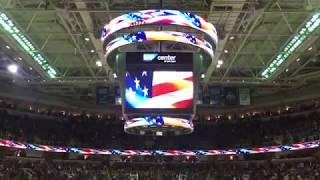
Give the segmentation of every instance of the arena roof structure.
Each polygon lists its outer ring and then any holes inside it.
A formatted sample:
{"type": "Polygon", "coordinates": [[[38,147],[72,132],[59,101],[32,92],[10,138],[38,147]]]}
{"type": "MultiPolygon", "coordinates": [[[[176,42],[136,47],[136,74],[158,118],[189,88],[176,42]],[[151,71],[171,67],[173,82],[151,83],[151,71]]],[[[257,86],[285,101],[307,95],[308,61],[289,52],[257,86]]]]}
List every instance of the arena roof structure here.
{"type": "Polygon", "coordinates": [[[0,77],[3,82],[12,82],[25,85],[34,89],[63,97],[73,97],[91,99],[95,85],[104,84],[114,86],[118,83],[111,69],[105,62],[100,36],[102,27],[111,19],[128,12],[145,9],[176,9],[195,13],[205,18],[218,29],[219,40],[213,63],[204,75],[201,83],[204,87],[213,84],[233,84],[239,86],[249,86],[260,89],[255,91],[256,95],[267,94],[284,89],[297,89],[318,81],[320,74],[319,48],[320,4],[319,0],[27,0],[0,0],[0,24],[1,28],[0,45],[0,77]],[[6,70],[6,66],[13,63],[18,64],[20,68],[20,76],[13,76],[6,70]]]}

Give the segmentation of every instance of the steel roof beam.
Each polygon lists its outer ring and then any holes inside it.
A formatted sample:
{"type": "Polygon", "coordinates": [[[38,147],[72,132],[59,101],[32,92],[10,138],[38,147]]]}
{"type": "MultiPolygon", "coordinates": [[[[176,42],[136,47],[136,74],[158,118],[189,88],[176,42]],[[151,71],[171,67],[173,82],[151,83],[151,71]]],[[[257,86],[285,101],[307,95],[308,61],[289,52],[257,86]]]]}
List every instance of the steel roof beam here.
{"type": "MultiPolygon", "coordinates": [[[[124,13],[125,12],[135,11],[138,9],[128,9],[116,10],[112,10],[108,11],[104,9],[67,9],[67,11],[71,13],[74,12],[79,12],[83,11],[93,13],[106,13],[116,15],[120,15],[124,13]]],[[[42,12],[53,13],[58,11],[58,9],[47,9],[27,8],[4,8],[6,11],[11,12],[19,12],[23,13],[28,12],[42,12]]],[[[280,13],[289,14],[309,14],[315,11],[310,10],[306,10],[300,11],[295,10],[295,11],[284,10],[282,11],[264,11],[263,14],[282,14],[280,13]]],[[[250,10],[227,10],[225,11],[215,11],[215,13],[241,13],[250,14],[253,12],[250,10]]],[[[208,10],[189,10],[189,11],[199,15],[206,15],[208,14],[208,10]]]]}
{"type": "Polygon", "coordinates": [[[288,20],[286,16],[282,11],[282,9],[279,3],[277,1],[276,4],[277,8],[278,7],[281,12],[281,15],[287,26],[290,32],[294,32],[294,31],[288,20]]]}
{"type": "Polygon", "coordinates": [[[237,58],[241,51],[245,45],[248,39],[259,21],[262,15],[263,14],[259,14],[258,16],[253,23],[250,28],[247,35],[245,37],[242,41],[238,48],[237,49],[236,53],[235,54],[232,59],[228,65],[228,66],[222,78],[221,79],[222,81],[226,77],[230,70],[233,64],[237,58]]]}
{"type": "Polygon", "coordinates": [[[77,49],[78,49],[81,56],[91,75],[95,78],[95,74],[91,66],[90,65],[89,60],[84,53],[80,47],[76,39],[71,33],[71,31],[68,25],[67,24],[66,20],[64,18],[61,14],[62,13],[57,13],[57,15],[59,18],[62,24],[67,31],[70,36],[73,43],[76,48],[77,49]]]}
{"type": "MultiPolygon", "coordinates": [[[[110,77],[111,73],[111,69],[108,65],[105,60],[105,57],[103,53],[102,44],[99,38],[97,39],[93,33],[93,27],[94,27],[91,16],[90,16],[89,12],[80,12],[80,15],[88,31],[89,37],[95,49],[95,50],[98,55],[99,59],[103,64],[104,69],[107,76],[109,75],[108,79],[112,80],[113,78],[110,77]]],[[[80,2],[75,2],[76,7],[80,9],[83,8],[87,8],[87,6],[85,2],[78,1],[80,2]]],[[[108,4],[106,7],[108,11],[108,4]]],[[[111,17],[110,15],[109,18],[111,17]]]]}
{"type": "Polygon", "coordinates": [[[272,5],[273,1],[269,1],[262,9],[256,11],[257,15],[257,16],[249,29],[247,34],[237,49],[236,54],[234,55],[225,72],[221,79],[223,81],[224,79],[228,74],[233,65],[237,58],[239,54],[242,50],[246,43],[248,39],[254,30],[256,26],[260,20],[261,18],[264,14],[263,14],[267,8],[271,5],[272,5]]]}
{"type": "MultiPolygon", "coordinates": [[[[227,35],[222,39],[218,41],[217,50],[215,55],[213,59],[212,58],[212,62],[207,71],[205,74],[205,77],[203,81],[205,86],[209,81],[212,75],[212,74],[216,68],[216,64],[221,55],[223,50],[224,50],[224,46],[225,46],[228,40],[229,34],[225,34],[227,35]]],[[[241,4],[232,6],[232,7],[236,10],[229,12],[229,16],[231,13],[233,18],[228,18],[229,22],[231,22],[230,25],[225,27],[227,33],[231,32],[233,29],[238,17],[239,17],[240,13],[241,12],[237,12],[238,9],[242,10],[244,3],[241,4]]],[[[214,1],[211,1],[209,13],[208,18],[210,22],[210,15],[212,14],[215,3],[214,1]]]]}
{"type": "Polygon", "coordinates": [[[295,76],[304,68],[313,60],[314,60],[314,58],[320,55],[320,53],[318,52],[316,53],[309,58],[305,63],[300,66],[299,65],[299,69],[298,67],[295,72],[294,72],[289,76],[294,77],[295,76]]]}

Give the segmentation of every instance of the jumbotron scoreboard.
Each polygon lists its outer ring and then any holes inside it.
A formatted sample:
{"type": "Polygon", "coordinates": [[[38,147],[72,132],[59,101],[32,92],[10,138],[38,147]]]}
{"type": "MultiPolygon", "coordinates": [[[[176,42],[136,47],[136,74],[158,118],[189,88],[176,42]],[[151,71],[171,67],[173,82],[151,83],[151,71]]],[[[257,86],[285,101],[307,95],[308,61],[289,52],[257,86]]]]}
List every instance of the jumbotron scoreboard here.
{"type": "Polygon", "coordinates": [[[103,27],[101,38],[107,62],[113,69],[119,78],[120,84],[123,117],[126,121],[124,127],[125,132],[130,134],[158,136],[187,134],[193,132],[193,125],[192,121],[196,110],[196,105],[199,83],[201,74],[205,72],[212,62],[217,43],[217,35],[216,30],[213,25],[202,18],[192,13],[173,10],[147,10],[129,13],[115,18],[103,27]]]}

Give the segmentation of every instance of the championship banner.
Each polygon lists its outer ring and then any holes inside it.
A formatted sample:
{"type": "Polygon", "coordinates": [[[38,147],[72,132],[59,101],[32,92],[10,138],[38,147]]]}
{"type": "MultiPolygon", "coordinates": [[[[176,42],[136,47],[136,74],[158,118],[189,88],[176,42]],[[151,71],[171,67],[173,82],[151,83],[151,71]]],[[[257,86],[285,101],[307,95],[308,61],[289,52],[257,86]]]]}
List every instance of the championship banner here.
{"type": "Polygon", "coordinates": [[[121,105],[122,103],[120,91],[120,87],[118,86],[116,87],[115,88],[115,105],[121,105]]]}
{"type": "Polygon", "coordinates": [[[244,106],[249,105],[251,104],[250,89],[248,88],[240,88],[239,91],[239,99],[240,105],[246,105],[244,106]]]}
{"type": "Polygon", "coordinates": [[[99,105],[105,105],[109,104],[109,87],[96,87],[96,104],[99,105]]]}
{"type": "Polygon", "coordinates": [[[225,105],[229,105],[231,106],[238,105],[238,96],[237,92],[238,93],[236,88],[230,87],[227,88],[224,88],[224,89],[225,105]]]}
{"type": "Polygon", "coordinates": [[[208,88],[210,99],[210,104],[215,105],[220,105],[221,103],[222,92],[220,91],[222,90],[221,87],[210,87],[208,88]]]}

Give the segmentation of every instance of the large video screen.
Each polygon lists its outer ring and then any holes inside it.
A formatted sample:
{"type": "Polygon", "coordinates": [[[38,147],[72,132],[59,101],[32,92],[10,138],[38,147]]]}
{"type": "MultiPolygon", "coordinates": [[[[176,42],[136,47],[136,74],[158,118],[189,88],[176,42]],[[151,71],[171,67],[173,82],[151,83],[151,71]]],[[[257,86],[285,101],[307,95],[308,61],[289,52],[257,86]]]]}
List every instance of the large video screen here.
{"type": "Polygon", "coordinates": [[[193,106],[193,97],[194,93],[193,80],[193,71],[176,71],[144,70],[127,70],[125,78],[125,107],[128,109],[191,109],[193,106]]]}

